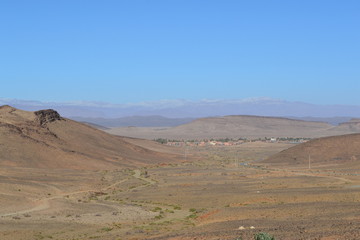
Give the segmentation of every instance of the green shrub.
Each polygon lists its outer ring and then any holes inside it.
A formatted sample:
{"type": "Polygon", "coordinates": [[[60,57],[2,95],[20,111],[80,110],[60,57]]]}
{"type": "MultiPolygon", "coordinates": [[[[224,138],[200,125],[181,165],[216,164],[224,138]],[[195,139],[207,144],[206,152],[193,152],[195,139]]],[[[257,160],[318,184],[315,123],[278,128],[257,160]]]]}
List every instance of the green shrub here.
{"type": "Polygon", "coordinates": [[[101,229],[101,231],[106,232],[112,231],[114,229],[111,227],[105,227],[101,229]]]}
{"type": "Polygon", "coordinates": [[[150,211],[157,212],[162,210],[163,209],[159,207],[156,207],[150,211]]]}
{"type": "Polygon", "coordinates": [[[174,210],[181,210],[181,207],[176,205],[172,207],[174,207],[174,210]]]}
{"type": "Polygon", "coordinates": [[[169,141],[167,139],[159,138],[157,139],[155,139],[155,141],[162,144],[165,144],[169,141]]]}
{"type": "Polygon", "coordinates": [[[194,213],[188,216],[187,215],[187,219],[196,219],[197,217],[196,213],[194,213]]]}
{"type": "Polygon", "coordinates": [[[275,238],[271,235],[267,233],[261,233],[263,232],[255,234],[254,239],[257,240],[275,240],[275,238]]]}

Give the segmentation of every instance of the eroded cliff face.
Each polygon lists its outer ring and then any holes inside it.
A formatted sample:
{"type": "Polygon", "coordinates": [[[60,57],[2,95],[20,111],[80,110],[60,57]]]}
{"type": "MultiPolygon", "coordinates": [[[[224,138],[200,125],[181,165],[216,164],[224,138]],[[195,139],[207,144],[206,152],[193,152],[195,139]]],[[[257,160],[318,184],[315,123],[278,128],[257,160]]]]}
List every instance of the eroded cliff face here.
{"type": "Polygon", "coordinates": [[[46,126],[47,123],[53,122],[58,120],[62,120],[62,118],[58,112],[52,109],[48,109],[46,110],[42,110],[34,112],[36,116],[36,121],[42,126],[46,126]]]}

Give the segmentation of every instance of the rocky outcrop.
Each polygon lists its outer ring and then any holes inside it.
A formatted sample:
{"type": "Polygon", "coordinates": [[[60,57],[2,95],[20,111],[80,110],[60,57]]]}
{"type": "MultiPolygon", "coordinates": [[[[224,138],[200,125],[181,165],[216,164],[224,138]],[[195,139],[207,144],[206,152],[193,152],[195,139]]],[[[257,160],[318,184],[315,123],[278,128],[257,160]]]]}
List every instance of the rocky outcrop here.
{"type": "Polygon", "coordinates": [[[0,112],[8,112],[9,113],[15,111],[16,109],[8,105],[4,105],[0,106],[0,112]]]}
{"type": "Polygon", "coordinates": [[[44,126],[48,123],[53,122],[58,120],[62,120],[62,119],[59,113],[56,111],[52,109],[48,109],[46,110],[42,110],[34,112],[37,118],[38,123],[42,126],[44,126]]]}

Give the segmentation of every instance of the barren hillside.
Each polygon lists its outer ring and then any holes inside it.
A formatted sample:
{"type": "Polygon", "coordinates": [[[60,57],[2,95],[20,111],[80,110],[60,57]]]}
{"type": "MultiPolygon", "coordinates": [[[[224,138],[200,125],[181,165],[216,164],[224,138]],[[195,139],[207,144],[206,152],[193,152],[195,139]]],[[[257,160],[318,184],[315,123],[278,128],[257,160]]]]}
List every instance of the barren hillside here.
{"type": "Polygon", "coordinates": [[[117,167],[124,167],[141,166],[174,160],[175,155],[161,153],[147,149],[144,144],[142,148],[134,143],[130,143],[123,139],[106,133],[88,126],[62,117],[55,110],[43,110],[35,112],[22,111],[8,106],[2,106],[0,109],[0,165],[4,166],[23,167],[50,168],[93,169],[107,169],[117,167]]]}
{"type": "Polygon", "coordinates": [[[280,152],[270,157],[263,162],[268,163],[273,163],[283,165],[291,165],[293,166],[308,165],[310,160],[311,167],[331,165],[352,166],[359,166],[360,154],[360,134],[351,134],[347,135],[335,136],[315,139],[295,146],[280,152]]]}
{"type": "Polygon", "coordinates": [[[360,133],[360,119],[351,119],[350,121],[342,123],[335,127],[329,130],[331,131],[328,132],[335,133],[332,135],[337,135],[343,133],[360,133]]]}

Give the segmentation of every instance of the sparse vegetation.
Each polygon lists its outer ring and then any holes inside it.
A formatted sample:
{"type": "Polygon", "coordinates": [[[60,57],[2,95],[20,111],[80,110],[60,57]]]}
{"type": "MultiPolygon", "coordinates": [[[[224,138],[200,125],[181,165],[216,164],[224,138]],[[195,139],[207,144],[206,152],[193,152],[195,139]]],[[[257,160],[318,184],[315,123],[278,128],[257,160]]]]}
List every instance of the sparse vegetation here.
{"type": "Polygon", "coordinates": [[[162,210],[162,208],[158,207],[154,207],[156,208],[152,209],[153,212],[157,212],[162,210]]]}
{"type": "Polygon", "coordinates": [[[191,214],[186,218],[190,219],[194,219],[197,218],[197,214],[195,213],[191,214]]]}
{"type": "Polygon", "coordinates": [[[169,141],[167,139],[159,138],[157,139],[155,139],[155,141],[161,144],[165,144],[169,141]]]}
{"type": "Polygon", "coordinates": [[[266,233],[260,232],[262,233],[258,233],[254,235],[254,240],[276,240],[273,236],[267,233],[266,233]]]}
{"type": "Polygon", "coordinates": [[[158,220],[164,218],[164,215],[160,214],[154,217],[157,221],[158,220]]]}
{"type": "Polygon", "coordinates": [[[181,210],[181,207],[177,205],[172,206],[174,207],[174,210],[181,210]]]}
{"type": "Polygon", "coordinates": [[[172,210],[166,209],[165,212],[170,213],[174,213],[174,211],[172,210]]]}
{"type": "MultiPolygon", "coordinates": [[[[166,236],[170,231],[180,235],[198,231],[198,226],[202,226],[206,231],[209,223],[217,221],[217,231],[227,236],[230,225],[222,219],[234,219],[238,216],[249,219],[239,231],[234,230],[231,234],[242,233],[236,240],[254,239],[259,240],[272,240],[276,238],[266,233],[253,234],[258,231],[249,224],[253,222],[252,214],[257,214],[265,225],[271,225],[271,219],[276,219],[281,227],[277,232],[277,238],[284,237],[284,232],[294,231],[294,227],[288,230],[287,222],[281,222],[276,215],[280,208],[284,208],[287,213],[294,211],[292,216],[302,218],[310,215],[306,212],[302,213],[302,202],[313,201],[312,189],[316,186],[316,197],[320,196],[321,204],[327,205],[329,194],[323,196],[320,189],[331,190],[339,203],[344,202],[351,208],[351,203],[357,203],[358,196],[357,191],[344,192],[358,184],[355,175],[351,180],[345,175],[338,176],[337,170],[325,172],[320,170],[305,173],[301,170],[276,169],[275,167],[252,163],[252,161],[258,160],[287,148],[290,144],[250,143],[232,147],[214,147],[204,148],[188,147],[189,153],[197,156],[199,160],[179,162],[175,164],[157,165],[146,168],[111,170],[106,172],[102,170],[88,174],[85,171],[75,177],[74,172],[67,175],[66,181],[53,182],[51,187],[41,191],[41,196],[48,201],[51,192],[51,207],[56,207],[58,200],[72,207],[56,212],[57,221],[48,215],[42,219],[54,223],[67,224],[72,226],[61,233],[51,229],[34,239],[47,238],[52,234],[54,239],[126,239],[132,237],[140,239],[156,236],[166,236]],[[296,195],[296,199],[287,192],[279,192],[279,188],[284,189],[285,184],[288,189],[311,187],[307,196],[296,195]],[[93,228],[86,224],[77,229],[73,223],[96,223],[98,227],[93,228]],[[297,203],[300,209],[289,209],[291,202],[297,203]],[[53,186],[63,190],[66,194],[54,191],[53,186]],[[336,195],[341,188],[341,197],[336,195]],[[79,187],[72,183],[78,181],[79,187]],[[250,163],[245,166],[240,163],[250,163]],[[317,174],[323,176],[318,179],[317,174]],[[65,186],[72,186],[68,190],[65,186]],[[89,180],[94,180],[94,185],[89,180]],[[145,178],[150,174],[151,178],[145,178]],[[72,206],[77,205],[77,209],[72,206]]],[[[13,215],[6,218],[12,221],[26,224],[31,220],[27,214],[19,214],[19,221],[12,220],[13,215]]],[[[29,194],[29,189],[20,185],[10,190],[17,191],[21,186],[22,192],[15,195],[29,194]]],[[[32,212],[36,221],[41,212],[32,212]]],[[[330,217],[338,217],[327,209],[330,217]]],[[[355,223],[348,228],[358,229],[355,223]]],[[[299,233],[295,233],[293,239],[298,239],[299,233]]],[[[224,144],[231,139],[223,139],[224,144]]],[[[186,144],[195,144],[195,140],[186,144]]],[[[52,175],[57,176],[52,171],[48,178],[52,175]]]]}
{"type": "Polygon", "coordinates": [[[109,232],[113,230],[113,228],[111,227],[105,227],[100,230],[104,232],[109,232]]]}

